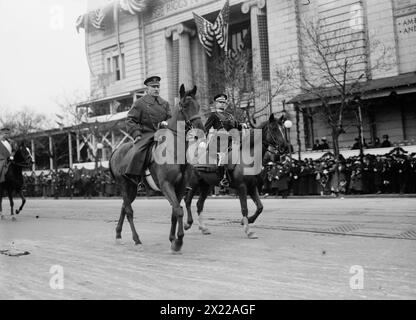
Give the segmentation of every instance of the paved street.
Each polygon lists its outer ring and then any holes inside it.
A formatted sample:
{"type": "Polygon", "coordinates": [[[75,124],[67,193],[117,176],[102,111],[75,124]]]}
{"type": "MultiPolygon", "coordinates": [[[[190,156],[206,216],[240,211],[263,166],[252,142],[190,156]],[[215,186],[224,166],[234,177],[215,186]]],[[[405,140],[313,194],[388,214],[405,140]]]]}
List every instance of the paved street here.
{"type": "MultiPolygon", "coordinates": [[[[201,234],[196,224],[186,233],[182,255],[172,255],[168,239],[170,224],[170,209],[166,200],[138,200],[134,204],[136,226],[144,246],[138,248],[132,243],[129,225],[125,223],[123,233],[124,244],[115,244],[115,227],[120,211],[121,200],[29,200],[23,213],[14,221],[8,216],[0,222],[0,253],[31,253],[18,257],[0,254],[0,299],[253,299],[416,299],[416,199],[397,198],[393,199],[269,199],[263,200],[265,209],[253,229],[259,238],[255,240],[247,239],[240,224],[241,217],[238,199],[209,199],[206,204],[206,221],[212,234],[207,236],[201,234]],[[64,273],[64,290],[53,290],[49,284],[53,276],[50,272],[52,266],[61,266],[64,273]]],[[[4,212],[9,213],[8,201],[3,201],[4,212]]],[[[250,202],[250,212],[254,213],[254,205],[250,202]]]]}

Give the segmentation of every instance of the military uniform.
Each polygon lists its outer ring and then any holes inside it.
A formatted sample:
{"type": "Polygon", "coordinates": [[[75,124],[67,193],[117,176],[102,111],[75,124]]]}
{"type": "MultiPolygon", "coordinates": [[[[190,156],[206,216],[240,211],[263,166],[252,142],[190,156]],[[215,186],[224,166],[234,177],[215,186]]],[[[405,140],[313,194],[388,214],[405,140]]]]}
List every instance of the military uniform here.
{"type": "MultiPolygon", "coordinates": [[[[7,162],[10,157],[11,157],[12,153],[12,149],[10,141],[5,138],[0,138],[0,183],[2,183],[5,181],[5,177],[7,170],[7,162]]],[[[0,133],[6,132],[10,131],[7,129],[2,129],[0,133]]]]}
{"type": "Polygon", "coordinates": [[[153,142],[154,134],[158,129],[160,123],[167,120],[172,116],[168,102],[159,97],[155,97],[148,95],[146,95],[136,101],[128,113],[126,124],[128,134],[134,138],[141,137],[141,139],[135,143],[126,156],[129,164],[125,173],[131,175],[141,176],[146,157],[147,150],[150,144],[153,142]]]}

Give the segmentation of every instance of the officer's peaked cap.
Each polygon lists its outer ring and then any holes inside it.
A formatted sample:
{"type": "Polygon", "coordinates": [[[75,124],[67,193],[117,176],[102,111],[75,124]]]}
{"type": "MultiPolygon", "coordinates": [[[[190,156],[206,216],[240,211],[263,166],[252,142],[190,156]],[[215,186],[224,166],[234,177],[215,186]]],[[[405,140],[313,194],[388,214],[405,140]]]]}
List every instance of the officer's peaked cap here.
{"type": "Polygon", "coordinates": [[[155,84],[159,85],[161,80],[162,79],[158,76],[153,76],[148,78],[144,81],[144,85],[148,86],[151,85],[157,85],[155,84]]]}

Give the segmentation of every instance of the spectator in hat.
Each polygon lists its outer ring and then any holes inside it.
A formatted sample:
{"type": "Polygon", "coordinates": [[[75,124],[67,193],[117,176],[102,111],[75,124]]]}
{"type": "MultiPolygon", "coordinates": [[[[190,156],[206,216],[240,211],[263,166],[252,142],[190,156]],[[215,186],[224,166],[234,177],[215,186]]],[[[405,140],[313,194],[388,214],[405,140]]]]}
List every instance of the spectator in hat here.
{"type": "Polygon", "coordinates": [[[383,135],[383,141],[381,145],[381,148],[388,148],[392,146],[390,141],[389,140],[389,136],[387,135],[383,135]]]}
{"type": "Polygon", "coordinates": [[[161,127],[167,126],[167,120],[172,117],[169,103],[160,97],[160,84],[161,78],[158,76],[153,76],[146,79],[144,83],[147,89],[147,94],[136,101],[128,113],[126,123],[127,131],[134,140],[133,148],[126,154],[128,165],[123,177],[135,184],[139,183],[140,178],[143,174],[145,164],[147,149],[152,142],[156,131],[161,127]]]}
{"type": "Polygon", "coordinates": [[[324,137],[321,139],[320,150],[325,150],[330,149],[329,145],[327,141],[327,139],[328,138],[324,137]]]}
{"type": "Polygon", "coordinates": [[[314,151],[322,150],[320,149],[321,147],[319,139],[316,139],[312,149],[314,151]]]}

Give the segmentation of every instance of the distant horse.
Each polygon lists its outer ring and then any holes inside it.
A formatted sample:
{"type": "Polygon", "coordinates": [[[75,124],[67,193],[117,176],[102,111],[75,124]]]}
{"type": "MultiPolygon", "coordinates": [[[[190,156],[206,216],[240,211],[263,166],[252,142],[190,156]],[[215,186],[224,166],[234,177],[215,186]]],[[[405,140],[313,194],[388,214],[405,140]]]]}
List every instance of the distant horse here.
{"type": "MultiPolygon", "coordinates": [[[[251,232],[249,225],[255,222],[263,210],[263,205],[260,199],[258,188],[260,176],[248,175],[244,174],[245,164],[238,164],[228,170],[228,175],[230,179],[230,187],[235,189],[240,200],[241,209],[243,217],[242,223],[246,234],[249,238],[256,238],[254,232],[251,232]],[[251,197],[257,208],[254,216],[248,217],[247,194],[251,197]]],[[[193,223],[192,211],[191,208],[192,200],[197,191],[200,191],[199,199],[197,203],[197,208],[199,227],[203,234],[210,234],[209,230],[204,223],[202,213],[206,199],[214,186],[219,186],[223,176],[217,172],[215,167],[214,170],[206,170],[210,167],[194,167],[190,182],[191,190],[186,194],[185,199],[186,207],[188,215],[187,223],[184,230],[190,229],[193,223]]],[[[262,130],[262,155],[261,159],[263,159],[265,154],[269,147],[275,149],[277,153],[282,154],[286,153],[289,149],[289,145],[284,135],[283,118],[277,120],[272,114],[271,117],[257,128],[262,130]]],[[[250,153],[253,154],[254,145],[259,142],[251,140],[250,149],[250,153]]],[[[251,138],[253,138],[253,130],[250,131],[251,138]]],[[[229,158],[231,157],[232,149],[229,153],[229,158]]]]}
{"type": "MultiPolygon", "coordinates": [[[[172,208],[171,228],[169,237],[172,251],[178,252],[182,249],[184,234],[183,220],[184,212],[180,204],[186,191],[186,182],[191,170],[190,165],[186,163],[176,164],[159,164],[153,161],[149,167],[150,174],[157,186],[169,202],[172,208]],[[175,233],[178,226],[177,236],[175,233]]],[[[135,199],[137,194],[137,185],[136,185],[122,177],[127,164],[125,160],[126,155],[132,146],[131,142],[123,145],[112,154],[110,161],[110,170],[116,182],[120,185],[122,193],[123,201],[120,217],[116,230],[116,240],[120,240],[124,220],[126,216],[131,228],[133,239],[136,245],[142,244],[134,225],[132,203],[135,199]]],[[[180,96],[179,107],[173,113],[172,118],[168,120],[168,130],[179,135],[176,126],[179,121],[185,122],[186,131],[193,129],[204,129],[200,114],[200,106],[195,97],[198,88],[195,86],[192,91],[186,91],[183,84],[180,89],[180,96]]],[[[178,150],[175,143],[174,149],[175,155],[178,150]]],[[[156,145],[160,144],[162,142],[157,142],[156,145]]]]}
{"type": "Polygon", "coordinates": [[[8,164],[8,168],[5,177],[5,182],[0,184],[0,215],[2,220],[5,217],[2,213],[2,203],[3,193],[5,189],[8,195],[9,200],[11,209],[11,215],[14,215],[14,207],[13,194],[14,192],[18,193],[22,201],[20,208],[15,212],[18,215],[22,210],[26,202],[23,191],[23,186],[24,182],[23,177],[23,168],[29,168],[33,163],[33,158],[28,148],[22,143],[21,143],[8,164]]]}

